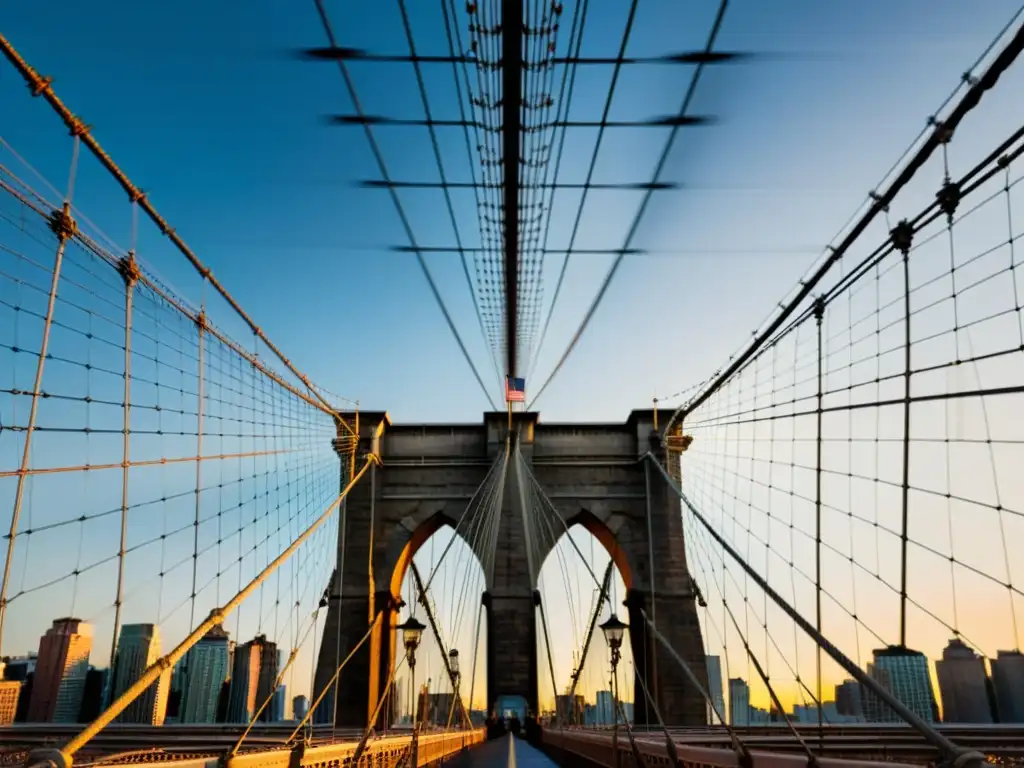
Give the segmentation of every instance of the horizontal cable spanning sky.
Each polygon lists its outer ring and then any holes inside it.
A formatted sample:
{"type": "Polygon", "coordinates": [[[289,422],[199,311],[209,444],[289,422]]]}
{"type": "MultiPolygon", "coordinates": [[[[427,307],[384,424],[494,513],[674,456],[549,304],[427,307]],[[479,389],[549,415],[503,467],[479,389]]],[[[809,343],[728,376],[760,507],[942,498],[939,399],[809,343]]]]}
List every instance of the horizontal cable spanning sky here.
{"type": "MultiPolygon", "coordinates": [[[[186,3],[172,16],[114,0],[51,14],[24,5],[0,13],[4,33],[40,69],[168,220],[298,367],[328,389],[404,421],[474,421],[488,407],[432,299],[386,192],[359,184],[379,177],[362,131],[323,120],[353,110],[334,64],[299,60],[294,51],[325,44],[315,9],[254,3],[243,14],[186,3]]],[[[630,254],[584,337],[538,406],[546,420],[623,420],[630,409],[694,384],[714,372],[788,292],[884,175],[1017,7],[1006,1],[969,9],[952,2],[850,5],[732,2],[716,47],[760,56],[704,73],[691,110],[717,120],[681,130],[664,175],[681,189],[656,193],[630,254]]],[[[263,566],[332,499],[337,475],[329,420],[290,414],[293,396],[272,388],[227,347],[217,347],[206,363],[225,389],[206,392],[223,411],[205,450],[227,454],[271,450],[305,419],[295,458],[227,459],[214,468],[199,514],[239,533],[230,550],[209,555],[197,577],[207,603],[192,607],[189,584],[160,575],[194,551],[189,533],[167,546],[159,538],[190,524],[196,501],[161,501],[159,515],[132,517],[131,543],[159,542],[131,561],[131,584],[148,585],[125,610],[124,621],[162,620],[174,641],[228,589],[263,566]],[[264,414],[244,414],[252,390],[265,386],[264,414]]],[[[988,655],[1019,645],[1012,616],[1020,599],[997,580],[1013,581],[1015,565],[991,554],[1024,541],[1002,511],[1024,509],[1010,466],[1018,442],[1010,399],[989,406],[967,400],[916,408],[911,531],[913,612],[907,642],[935,659],[954,632],[988,655]],[[925,444],[952,435],[958,443],[945,457],[925,444]],[[960,446],[1003,440],[995,453],[960,446]]],[[[784,363],[763,356],[692,428],[698,439],[683,465],[684,488],[770,582],[779,578],[804,612],[814,603],[784,560],[810,557],[807,541],[773,534],[780,523],[814,536],[808,509],[779,495],[814,498],[813,482],[798,469],[782,481],[779,466],[811,463],[808,419],[798,416],[777,434],[715,420],[771,405],[755,398],[808,396],[806,376],[785,392],[784,378],[809,365],[812,324],[790,337],[784,363]]],[[[893,546],[902,502],[890,494],[900,414],[876,408],[870,415],[827,419],[823,460],[832,473],[825,483],[825,585],[837,595],[823,625],[862,664],[872,648],[898,640],[893,546]]],[[[79,576],[80,567],[117,553],[117,515],[71,526],[71,520],[118,508],[120,487],[90,472],[61,481],[33,482],[25,527],[68,522],[39,549],[21,549],[16,565],[26,587],[60,579],[9,626],[4,653],[32,649],[50,618],[71,610],[110,628],[114,561],[79,576]]],[[[150,273],[275,369],[282,367],[148,221],[135,222],[124,196],[93,158],[80,154],[73,197],[83,225],[116,256],[133,247],[150,273]]],[[[553,370],[613,259],[609,254],[573,254],[554,311],[551,294],[571,239],[580,191],[558,190],[550,200],[551,227],[537,311],[552,322],[527,393],[553,370]]],[[[59,120],[6,68],[0,78],[0,162],[53,202],[65,195],[72,144],[59,120]]],[[[868,233],[852,264],[885,239],[888,227],[932,202],[947,167],[955,179],[1016,128],[1015,98],[1024,78],[1018,65],[959,128],[945,162],[937,154],[868,233]]],[[[229,627],[240,641],[272,625],[287,645],[298,643],[331,573],[336,523],[332,521],[229,627]]],[[[72,287],[53,351],[71,361],[51,367],[48,381],[116,404],[120,382],[63,370],[75,363],[115,368],[103,346],[94,257],[79,250],[68,257],[81,282],[72,287]]],[[[826,388],[893,373],[887,336],[861,351],[874,374],[853,369],[857,321],[890,325],[900,272],[883,273],[825,315],[826,388]]],[[[952,330],[1019,288],[1005,248],[972,266],[997,294],[968,293],[965,270],[958,302],[925,318],[915,365],[976,355],[1014,329],[952,330]],[[946,340],[926,348],[928,327],[946,340]]],[[[708,648],[753,684],[755,703],[767,705],[721,605],[722,594],[764,599],[696,528],[688,528],[690,565],[710,604],[703,622],[708,648]]],[[[912,281],[924,305],[932,276],[1017,236],[1023,197],[992,184],[993,203],[958,228],[952,257],[941,233],[915,253],[912,281]]],[[[120,454],[119,409],[48,403],[47,424],[90,425],[92,435],[38,439],[33,464],[117,463],[120,454]]],[[[638,13],[626,51],[637,58],[702,48],[716,3],[645,2],[638,13]]],[[[543,577],[557,649],[554,689],[566,685],[593,591],[577,554],[566,549],[569,589],[549,559],[543,577]]],[[[609,117],[624,120],[675,113],[693,66],[625,67],[609,117]]],[[[408,50],[397,4],[327,2],[344,45],[384,54],[408,50]]],[[[494,398],[501,396],[457,252],[423,255],[494,398]]],[[[412,66],[355,63],[350,67],[366,113],[415,119],[423,116],[412,66]]],[[[773,637],[760,639],[787,704],[807,701],[796,678],[813,679],[814,652],[783,617],[763,606],[743,634],[767,621],[773,637]]],[[[597,155],[595,182],[650,178],[665,129],[610,129],[597,155]]],[[[46,274],[3,256],[6,348],[37,343],[40,294],[46,274]]],[[[620,248],[639,200],[637,192],[592,190],[573,247],[605,251],[620,248]]],[[[176,373],[152,388],[194,392],[195,347],[168,347],[193,327],[151,296],[150,317],[137,330],[154,338],[152,356],[178,360],[176,373]]],[[[426,128],[379,127],[374,132],[395,179],[436,181],[438,175],[426,128]]],[[[419,245],[450,248],[454,239],[440,190],[399,190],[419,245]]],[[[592,1],[580,55],[612,56],[621,38],[628,4],[592,1]]],[[[462,573],[452,563],[439,579],[434,597],[468,659],[476,608],[458,611],[462,573]]],[[[177,436],[138,437],[137,451],[186,456],[194,449],[194,416],[181,401],[157,419],[177,420],[177,436]]],[[[1017,370],[978,363],[927,380],[938,391],[966,390],[1020,380],[1017,370]]],[[[137,472],[132,503],[163,499],[194,484],[194,466],[137,472]]],[[[45,222],[25,223],[21,206],[6,206],[4,246],[51,259],[45,222]]],[[[612,76],[610,66],[581,68],[571,119],[597,120],[612,76]]],[[[408,4],[419,52],[445,54],[444,22],[436,5],[408,4]]],[[[564,179],[581,184],[593,153],[595,129],[570,129],[562,157],[564,179]]],[[[459,118],[450,67],[423,68],[436,118],[459,118]]],[[[442,156],[451,179],[472,177],[459,129],[438,129],[442,156]]],[[[452,191],[454,210],[466,246],[481,246],[472,190],[452,191]]],[[[17,358],[4,388],[31,390],[33,364],[17,358]]],[[[5,429],[0,449],[4,471],[20,464],[20,438],[5,429]]],[[[290,694],[308,691],[313,645],[299,658],[290,694]]],[[[4,424],[20,425],[26,409],[0,395],[4,424]]],[[[583,675],[587,694],[603,685],[602,654],[583,675]]],[[[13,508],[13,485],[4,477],[0,510],[13,508]]],[[[202,532],[213,553],[225,536],[211,526],[202,532]]],[[[107,297],[118,301],[119,276],[108,270],[107,297]]],[[[94,648],[94,660],[104,664],[109,635],[94,648]]],[[[137,431],[174,429],[139,419],[137,431]]],[[[423,674],[439,680],[435,651],[423,674]]],[[[826,664],[826,687],[843,676],[826,664]]],[[[1019,162],[1008,169],[1007,187],[1019,176],[1019,162]]],[[[600,574],[603,552],[589,566],[600,574]]]]}

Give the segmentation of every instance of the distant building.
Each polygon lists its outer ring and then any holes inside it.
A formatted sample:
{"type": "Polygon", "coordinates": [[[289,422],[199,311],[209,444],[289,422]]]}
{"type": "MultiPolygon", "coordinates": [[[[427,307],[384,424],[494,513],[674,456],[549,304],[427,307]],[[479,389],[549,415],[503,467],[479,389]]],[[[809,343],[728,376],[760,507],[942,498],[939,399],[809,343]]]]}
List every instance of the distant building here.
{"type": "Polygon", "coordinates": [[[6,726],[14,724],[17,712],[19,698],[23,683],[15,680],[4,680],[4,670],[5,664],[0,661],[0,726],[6,726]]]}
{"type": "Polygon", "coordinates": [[[33,677],[33,684],[27,719],[33,722],[76,723],[80,711],[89,664],[93,631],[91,625],[77,618],[61,618],[53,621],[52,626],[40,639],[39,650],[33,677]]]}
{"type": "MultiPolygon", "coordinates": [[[[817,706],[811,705],[806,706],[802,705],[794,705],[792,718],[794,722],[802,724],[817,724],[819,721],[819,710],[817,706]]],[[[821,718],[824,719],[824,712],[821,712],[821,718]]]]}
{"type": "Polygon", "coordinates": [[[20,723],[27,720],[29,703],[31,699],[37,655],[33,652],[23,657],[11,657],[6,659],[6,667],[0,675],[0,680],[20,683],[20,690],[17,702],[14,722],[20,723]]]}
{"type": "Polygon", "coordinates": [[[769,711],[761,708],[753,707],[749,707],[749,725],[768,725],[771,721],[769,711]]]}
{"type": "Polygon", "coordinates": [[[594,715],[594,725],[614,725],[616,718],[615,708],[611,691],[605,690],[601,690],[596,692],[596,705],[594,715]]]}
{"type": "Polygon", "coordinates": [[[725,710],[723,687],[723,681],[720,656],[705,656],[705,661],[708,679],[708,691],[711,701],[707,706],[707,722],[712,725],[720,722],[718,717],[714,713],[715,708],[724,718],[725,710]],[[710,704],[714,703],[714,709],[710,704]]]}
{"type": "MultiPolygon", "coordinates": [[[[929,673],[927,658],[921,652],[899,646],[891,646],[873,651],[873,661],[866,666],[868,674],[925,722],[935,722],[937,718],[937,707],[929,673]]],[[[865,717],[868,722],[902,722],[902,718],[870,690],[865,688],[861,693],[865,717]]]]}
{"type": "Polygon", "coordinates": [[[3,673],[0,678],[7,680],[14,680],[24,682],[28,681],[28,677],[34,673],[38,659],[38,654],[31,652],[23,657],[9,657],[4,660],[6,666],[3,673]]]}
{"type": "Polygon", "coordinates": [[[989,682],[984,660],[958,638],[952,638],[944,650],[942,659],[936,662],[936,671],[943,708],[943,721],[949,723],[993,723],[993,717],[988,691],[989,682]]]}
{"type": "Polygon", "coordinates": [[[309,701],[307,697],[303,695],[297,695],[292,700],[293,718],[298,721],[300,721],[305,717],[308,712],[309,706],[309,701]]]}
{"type": "Polygon", "coordinates": [[[1024,723],[1024,655],[1018,650],[1007,651],[999,650],[996,658],[990,660],[992,679],[999,723],[1024,723]]]}
{"type": "MultiPolygon", "coordinates": [[[[730,678],[729,683],[729,716],[730,724],[737,726],[743,726],[751,724],[750,690],[746,682],[741,678],[730,678]]],[[[765,712],[767,721],[769,715],[765,712]]]]}
{"type": "Polygon", "coordinates": [[[178,681],[180,700],[177,716],[180,723],[208,724],[217,722],[217,708],[222,686],[228,677],[230,653],[228,634],[221,625],[215,625],[187,653],[179,666],[178,681]]]}
{"type": "Polygon", "coordinates": [[[842,683],[835,686],[835,705],[838,714],[848,717],[863,717],[862,691],[860,683],[854,680],[846,680],[842,683]]]}
{"type": "Polygon", "coordinates": [[[407,703],[404,690],[403,681],[399,680],[394,680],[392,716],[393,715],[392,723],[399,723],[407,713],[407,703]]]}
{"type": "Polygon", "coordinates": [[[591,727],[599,724],[597,705],[588,703],[584,705],[583,720],[583,725],[591,727]]]}
{"type": "Polygon", "coordinates": [[[275,691],[272,698],[270,706],[270,722],[283,722],[285,718],[286,686],[281,684],[275,691]]]}
{"type": "Polygon", "coordinates": [[[84,688],[82,701],[79,712],[78,721],[85,723],[91,722],[97,718],[104,708],[104,701],[109,680],[109,670],[90,667],[87,673],[84,688]]]}
{"type": "MultiPolygon", "coordinates": [[[[278,672],[278,656],[276,644],[267,640],[265,635],[259,635],[250,642],[235,647],[234,654],[227,718],[232,723],[249,723],[261,705],[272,696],[278,672]]],[[[266,706],[260,716],[260,721],[265,722],[270,719],[270,709],[266,706]]]]}
{"type": "MultiPolygon", "coordinates": [[[[149,623],[136,624],[126,624],[122,626],[112,667],[111,702],[122,695],[142,677],[144,672],[161,657],[161,633],[158,625],[149,623]]],[[[117,718],[117,722],[155,725],[163,725],[166,715],[170,683],[170,669],[160,675],[148,688],[131,702],[117,718]]]]}
{"type": "Polygon", "coordinates": [[[231,681],[229,677],[221,686],[220,692],[218,696],[216,722],[219,723],[229,723],[228,719],[230,700],[231,681]]]}
{"type": "MultiPolygon", "coordinates": [[[[335,712],[335,704],[336,686],[332,686],[320,700],[314,711],[312,718],[313,723],[318,725],[323,724],[330,724],[334,722],[335,712]]],[[[404,713],[399,722],[405,722],[409,715],[404,713]]],[[[399,697],[399,701],[404,702],[404,700],[399,697]]]]}
{"type": "Polygon", "coordinates": [[[419,722],[441,726],[447,726],[450,722],[456,726],[462,722],[463,716],[457,701],[452,693],[427,693],[425,686],[419,699],[418,704],[417,715],[419,722]]]}
{"type": "Polygon", "coordinates": [[[571,703],[568,694],[560,694],[556,696],[556,708],[557,714],[563,724],[579,724],[583,723],[585,704],[584,696],[576,693],[571,703]]]}

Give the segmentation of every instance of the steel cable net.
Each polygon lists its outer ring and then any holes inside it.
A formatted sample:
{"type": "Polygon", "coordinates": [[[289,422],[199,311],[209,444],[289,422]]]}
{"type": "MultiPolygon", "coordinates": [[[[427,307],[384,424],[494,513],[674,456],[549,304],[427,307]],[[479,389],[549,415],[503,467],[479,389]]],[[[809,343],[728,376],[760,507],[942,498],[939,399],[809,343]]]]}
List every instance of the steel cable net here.
{"type": "Polygon", "coordinates": [[[693,437],[680,463],[688,562],[699,594],[707,654],[716,658],[715,686],[726,717],[739,726],[784,723],[784,709],[793,723],[904,722],[904,718],[838,664],[764,587],[768,586],[845,655],[925,722],[1022,722],[1017,676],[1021,667],[1022,563],[1015,555],[1024,543],[1024,490],[1018,472],[1024,440],[1024,320],[1021,316],[1024,128],[1008,106],[1021,82],[1021,64],[1008,68],[1020,50],[1023,32],[1014,27],[984,64],[970,73],[958,98],[932,119],[924,141],[932,143],[931,157],[915,166],[904,185],[878,187],[876,217],[858,236],[830,251],[831,265],[789,316],[689,399],[668,428],[693,437]],[[984,73],[1007,69],[997,84],[984,73]]]}
{"type": "MultiPolygon", "coordinates": [[[[140,203],[125,202],[103,226],[132,232],[128,243],[117,244],[88,218],[92,212],[88,195],[110,181],[78,137],[57,139],[60,122],[54,117],[54,141],[72,158],[69,189],[61,193],[0,137],[0,502],[4,544],[0,654],[12,657],[53,654],[51,636],[71,636],[74,651],[62,678],[37,674],[19,693],[18,718],[32,722],[81,723],[93,721],[120,695],[130,693],[116,723],[225,722],[240,724],[284,719],[287,694],[309,693],[315,644],[323,624],[321,601],[335,558],[337,523],[339,480],[340,421],[295,375],[275,373],[266,360],[275,356],[256,333],[246,342],[236,342],[214,323],[219,318],[237,326],[237,318],[203,279],[203,303],[190,304],[156,277],[139,242],[155,243],[162,232],[140,220],[140,203]],[[130,686],[220,608],[227,606],[223,620],[146,689],[131,695],[130,686]],[[234,679],[247,658],[255,671],[245,685],[222,686],[230,675],[228,642],[233,643],[234,679]]],[[[83,749],[92,755],[119,749],[103,735],[83,749]]],[[[10,739],[4,750],[25,747],[10,739]]],[[[67,729],[68,739],[85,726],[67,729]]]]}
{"type": "Polygon", "coordinates": [[[314,0],[329,45],[306,51],[312,59],[338,62],[350,111],[334,116],[334,124],[362,129],[378,172],[360,185],[388,191],[407,241],[391,246],[394,251],[415,254],[450,331],[492,406],[504,373],[531,378],[560,298],[571,256],[610,257],[610,265],[581,323],[533,396],[540,396],[574,350],[626,255],[640,252],[634,241],[653,192],[678,188],[663,178],[667,157],[682,127],[707,124],[710,118],[691,115],[692,99],[704,68],[743,58],[741,53],[713,51],[727,2],[701,14],[702,49],[664,55],[644,50],[632,34],[639,3],[626,5],[612,23],[623,26],[614,50],[581,56],[588,18],[589,0],[566,3],[550,0],[442,2],[438,13],[401,1],[381,6],[379,28],[400,31],[405,43],[391,50],[349,48],[357,35],[341,24],[352,21],[352,9],[337,2],[314,0]],[[681,68],[688,83],[667,116],[639,119],[612,109],[627,69],[651,72],[651,65],[681,68]],[[437,278],[448,265],[439,256],[458,254],[462,276],[498,381],[492,390],[476,361],[476,340],[456,326],[452,310],[458,303],[442,295],[437,278]],[[627,223],[614,248],[594,248],[583,225],[584,209],[615,193],[627,223]],[[626,179],[612,178],[599,166],[631,142],[620,129],[633,129],[635,142],[652,135],[657,157],[626,172],[626,179]],[[413,89],[372,89],[367,73],[387,66],[401,70],[413,89]],[[407,145],[418,141],[422,169],[395,171],[400,152],[387,143],[397,139],[407,145]],[[600,111],[578,115],[577,79],[598,84],[600,111]],[[544,294],[545,274],[554,267],[558,277],[549,301],[544,294]],[[420,220],[417,203],[428,200],[439,217],[420,220]],[[518,94],[505,94],[506,79],[519,82],[518,94]],[[513,35],[506,17],[522,15],[513,35]],[[568,225],[560,229],[555,200],[568,225]],[[441,48],[428,43],[432,36],[444,41],[441,48]],[[510,245],[507,223],[515,232],[510,245]],[[628,57],[627,49],[645,51],[628,57]]]}

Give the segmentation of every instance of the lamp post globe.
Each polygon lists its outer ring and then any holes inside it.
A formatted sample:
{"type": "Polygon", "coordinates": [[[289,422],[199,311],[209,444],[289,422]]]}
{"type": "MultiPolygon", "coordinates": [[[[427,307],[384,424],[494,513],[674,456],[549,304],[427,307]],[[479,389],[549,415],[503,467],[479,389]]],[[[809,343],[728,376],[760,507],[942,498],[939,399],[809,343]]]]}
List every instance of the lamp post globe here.
{"type": "Polygon", "coordinates": [[[415,667],[415,653],[420,643],[425,626],[414,617],[410,615],[405,622],[397,627],[401,632],[408,660],[411,667],[415,667]]]}
{"type": "Polygon", "coordinates": [[[612,652],[612,663],[613,667],[617,665],[620,657],[620,651],[625,631],[629,627],[620,620],[614,612],[613,612],[606,621],[601,624],[600,627],[607,643],[612,652]]]}

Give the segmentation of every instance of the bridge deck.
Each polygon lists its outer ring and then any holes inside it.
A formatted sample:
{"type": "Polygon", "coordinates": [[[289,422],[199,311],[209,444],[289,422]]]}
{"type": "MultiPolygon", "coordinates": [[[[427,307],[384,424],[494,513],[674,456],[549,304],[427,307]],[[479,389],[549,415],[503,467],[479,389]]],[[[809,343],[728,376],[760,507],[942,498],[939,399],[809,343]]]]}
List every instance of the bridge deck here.
{"type": "Polygon", "coordinates": [[[496,768],[556,768],[557,764],[541,752],[520,738],[515,738],[510,735],[504,738],[492,740],[471,748],[456,758],[448,761],[449,768],[475,768],[479,767],[496,768]]]}

